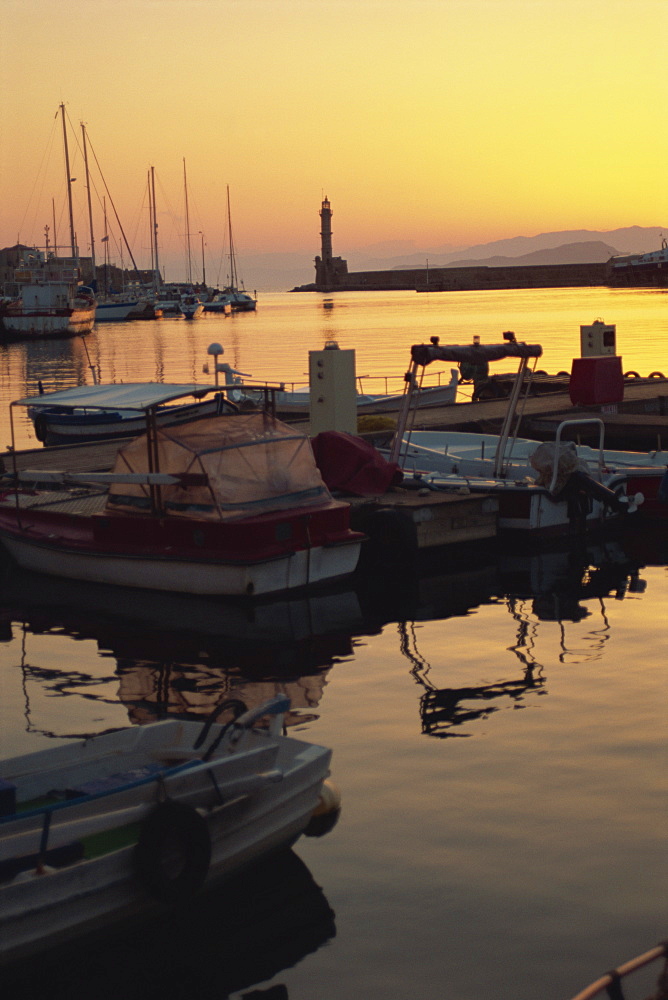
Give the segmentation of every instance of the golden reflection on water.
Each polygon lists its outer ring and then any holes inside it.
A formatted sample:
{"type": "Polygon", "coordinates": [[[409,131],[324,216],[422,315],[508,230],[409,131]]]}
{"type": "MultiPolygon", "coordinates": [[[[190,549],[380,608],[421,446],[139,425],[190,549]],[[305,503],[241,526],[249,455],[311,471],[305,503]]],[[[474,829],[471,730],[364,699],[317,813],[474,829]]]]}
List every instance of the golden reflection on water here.
{"type": "MultiPolygon", "coordinates": [[[[580,355],[580,326],[601,318],[617,327],[617,351],[623,358],[623,368],[645,375],[658,370],[668,374],[668,320],[666,291],[593,288],[479,292],[433,293],[392,292],[345,293],[325,299],[317,293],[269,293],[260,297],[257,312],[222,317],[210,313],[191,323],[177,317],[121,324],[100,323],[85,340],[51,340],[9,344],[0,348],[0,410],[5,418],[10,400],[35,392],[40,380],[46,392],[92,381],[91,364],[101,382],[161,381],[206,383],[211,378],[202,372],[210,342],[217,341],[226,349],[223,360],[257,380],[305,385],[308,380],[308,351],[321,349],[327,340],[336,340],[341,348],[356,350],[356,375],[375,379],[364,384],[367,392],[400,391],[411,345],[439,335],[442,343],[468,343],[478,334],[483,343],[500,342],[503,331],[513,330],[519,339],[541,344],[544,352],[538,367],[553,374],[561,370],[570,371],[572,359],[580,355]]],[[[37,444],[25,414],[20,421],[19,446],[26,447],[37,444]]],[[[445,378],[450,367],[440,366],[445,378]]],[[[436,365],[428,373],[436,376],[436,365]]]]}
{"type": "MultiPolygon", "coordinates": [[[[612,546],[560,554],[489,553],[413,581],[402,573],[329,595],[266,602],[249,612],[229,603],[141,595],[2,574],[0,756],[35,749],[71,735],[96,732],[169,713],[203,718],[217,699],[237,695],[254,702],[277,690],[294,698],[291,731],[333,748],[333,776],[343,793],[342,821],[323,841],[301,840],[296,847],[336,913],[337,938],[278,976],[291,1000],[330,1000],[334,983],[337,998],[476,1000],[562,1000],[601,972],[665,938],[665,792],[666,756],[665,613],[668,591],[666,538],[648,533],[612,546]]],[[[258,378],[304,381],[308,351],[333,338],[357,351],[357,373],[402,374],[411,344],[438,333],[443,340],[496,339],[505,328],[544,344],[546,371],[557,371],[579,352],[579,325],[599,317],[616,324],[625,364],[643,373],[667,367],[663,293],[579,289],[548,292],[344,296],[325,310],[319,296],[261,296],[257,314],[184,325],[177,320],[100,328],[85,344],[103,379],[206,380],[201,370],[211,340],[224,343],[228,362],[258,378]]],[[[86,352],[77,341],[3,347],[0,357],[3,402],[34,390],[39,378],[70,384],[88,377],[86,352]]]]}

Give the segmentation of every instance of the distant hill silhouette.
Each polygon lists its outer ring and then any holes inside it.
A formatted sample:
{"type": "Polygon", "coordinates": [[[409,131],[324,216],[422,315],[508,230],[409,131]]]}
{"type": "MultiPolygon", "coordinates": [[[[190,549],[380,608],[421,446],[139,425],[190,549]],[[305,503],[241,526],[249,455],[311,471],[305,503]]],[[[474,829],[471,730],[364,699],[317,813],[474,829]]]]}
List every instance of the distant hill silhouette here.
{"type": "MultiPolygon", "coordinates": [[[[564,257],[557,255],[544,263],[593,262],[581,259],[577,261],[568,257],[573,244],[586,243],[590,244],[601,243],[610,247],[613,253],[644,252],[660,248],[662,235],[668,232],[665,227],[641,227],[635,226],[606,231],[573,230],[544,233],[529,237],[521,236],[454,250],[450,247],[433,248],[399,257],[370,259],[362,265],[363,252],[357,251],[348,255],[350,270],[382,268],[423,267],[427,258],[430,266],[438,267],[476,263],[487,264],[498,258],[514,258],[517,264],[520,257],[542,251],[563,249],[564,257]],[[350,265],[353,258],[355,266],[350,265]]],[[[539,259],[524,263],[542,263],[539,259]]]]}
{"type": "Polygon", "coordinates": [[[518,256],[502,256],[498,255],[480,259],[471,259],[467,258],[450,262],[444,265],[434,265],[449,267],[476,266],[502,267],[507,266],[548,265],[571,263],[604,263],[612,256],[619,254],[619,250],[600,241],[584,241],[567,244],[544,250],[538,250],[518,256]]]}
{"type": "MultiPolygon", "coordinates": [[[[520,236],[467,247],[454,248],[447,244],[415,251],[415,244],[408,241],[389,241],[355,249],[335,244],[335,253],[347,259],[350,271],[425,267],[428,259],[430,267],[479,265],[495,266],[531,264],[590,263],[601,262],[616,254],[651,251],[660,248],[662,235],[668,234],[668,227],[645,227],[633,226],[607,231],[573,230],[543,233],[532,237],[520,236]]],[[[314,280],[313,260],[319,249],[318,231],[314,229],[313,248],[302,252],[282,253],[243,253],[240,270],[243,275],[246,288],[261,291],[283,291],[314,280]]]]}

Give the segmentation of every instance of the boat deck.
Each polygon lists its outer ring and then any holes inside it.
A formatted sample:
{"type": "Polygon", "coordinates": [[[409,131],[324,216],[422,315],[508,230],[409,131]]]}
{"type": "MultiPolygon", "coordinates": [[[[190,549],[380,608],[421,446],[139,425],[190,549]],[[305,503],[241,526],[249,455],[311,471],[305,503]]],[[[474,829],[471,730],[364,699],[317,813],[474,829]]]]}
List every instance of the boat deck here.
{"type": "Polygon", "coordinates": [[[6,472],[11,474],[15,460],[18,471],[35,470],[60,470],[70,473],[103,472],[111,470],[114,465],[118,449],[132,439],[131,438],[71,445],[50,446],[18,451],[14,453],[5,452],[0,457],[6,472]]]}
{"type": "Polygon", "coordinates": [[[13,491],[5,491],[0,494],[0,507],[19,508],[23,510],[48,508],[49,512],[59,512],[87,516],[104,512],[107,500],[107,491],[84,489],[54,490],[34,492],[27,486],[17,492],[13,491]]]}

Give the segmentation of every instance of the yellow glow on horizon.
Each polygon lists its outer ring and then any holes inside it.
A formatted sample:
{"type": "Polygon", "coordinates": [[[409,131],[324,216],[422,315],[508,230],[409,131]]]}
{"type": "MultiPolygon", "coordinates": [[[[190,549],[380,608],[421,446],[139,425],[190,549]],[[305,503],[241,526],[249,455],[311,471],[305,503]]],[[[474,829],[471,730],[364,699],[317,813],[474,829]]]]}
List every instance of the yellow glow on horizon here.
{"type": "MultiPolygon", "coordinates": [[[[0,75],[4,96],[0,136],[1,245],[41,241],[52,197],[62,198],[62,156],[59,133],[52,135],[51,175],[37,180],[57,106],[63,100],[75,129],[83,118],[125,228],[147,243],[140,214],[147,168],[154,163],[163,189],[162,209],[176,235],[183,219],[182,162],[187,161],[192,231],[205,231],[208,246],[223,245],[226,185],[230,184],[236,240],[241,251],[318,251],[319,201],[326,192],[334,208],[334,247],[337,254],[384,240],[412,240],[417,249],[453,244],[463,246],[511,236],[574,228],[606,230],[628,225],[659,226],[668,218],[664,172],[668,149],[664,120],[668,91],[664,66],[668,19],[666,0],[442,0],[217,0],[73,1],[65,7],[50,0],[4,4],[0,75]]],[[[78,174],[77,202],[85,201],[82,172],[78,174]]]]}

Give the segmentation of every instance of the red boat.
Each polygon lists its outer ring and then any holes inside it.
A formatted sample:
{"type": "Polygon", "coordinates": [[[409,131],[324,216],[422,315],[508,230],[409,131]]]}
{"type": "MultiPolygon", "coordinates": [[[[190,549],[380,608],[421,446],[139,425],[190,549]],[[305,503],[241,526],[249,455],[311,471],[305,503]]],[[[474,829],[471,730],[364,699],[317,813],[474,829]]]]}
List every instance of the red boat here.
{"type": "MultiPolygon", "coordinates": [[[[21,472],[10,475],[0,499],[0,539],[20,567],[78,580],[184,593],[258,596],[318,584],[350,575],[356,568],[363,535],[349,528],[349,504],[333,499],[317,467],[308,437],[263,412],[205,419],[175,427],[157,428],[154,412],[159,405],[192,392],[193,387],[156,385],[146,395],[142,407],[147,417],[147,433],[120,448],[112,473],[21,472]]],[[[49,406],[47,395],[25,398],[12,405],[49,406]]],[[[214,389],[197,387],[203,394],[214,389]]]]}

